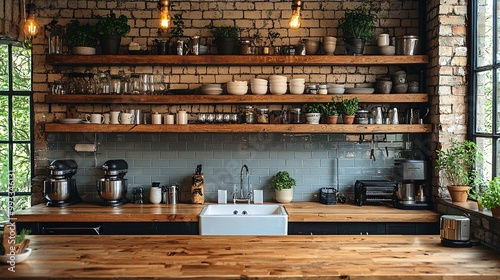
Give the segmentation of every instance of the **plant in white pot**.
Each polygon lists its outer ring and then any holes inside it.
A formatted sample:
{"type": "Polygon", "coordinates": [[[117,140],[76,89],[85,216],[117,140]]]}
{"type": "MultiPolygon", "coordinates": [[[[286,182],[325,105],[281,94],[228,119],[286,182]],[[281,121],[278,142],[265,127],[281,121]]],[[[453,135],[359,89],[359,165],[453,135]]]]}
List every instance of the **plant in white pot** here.
{"type": "Polygon", "coordinates": [[[322,104],[320,103],[308,103],[310,104],[306,104],[306,110],[305,117],[308,124],[319,124],[321,117],[321,113],[323,109],[322,104]]]}
{"type": "Polygon", "coordinates": [[[447,187],[453,202],[462,202],[466,201],[468,197],[467,192],[471,186],[477,185],[479,181],[477,170],[475,168],[481,163],[483,156],[474,142],[466,140],[463,142],[454,141],[447,150],[436,150],[437,157],[436,162],[437,167],[447,182],[447,187]]]}
{"type": "Polygon", "coordinates": [[[66,44],[71,47],[71,53],[79,55],[93,55],[96,51],[95,47],[97,43],[97,39],[94,27],[88,24],[82,24],[77,20],[71,20],[67,26],[65,36],[66,44]]]}
{"type": "Polygon", "coordinates": [[[290,176],[290,174],[286,171],[279,171],[273,178],[271,182],[272,187],[275,191],[276,201],[280,203],[290,203],[293,199],[293,187],[296,186],[296,180],[290,176]]]}

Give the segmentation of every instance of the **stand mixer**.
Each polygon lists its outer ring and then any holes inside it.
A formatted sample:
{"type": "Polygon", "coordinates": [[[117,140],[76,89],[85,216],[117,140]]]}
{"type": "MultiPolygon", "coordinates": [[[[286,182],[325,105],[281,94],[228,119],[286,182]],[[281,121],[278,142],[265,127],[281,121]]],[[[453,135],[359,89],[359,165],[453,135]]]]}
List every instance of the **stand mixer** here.
{"type": "Polygon", "coordinates": [[[67,160],[54,160],[50,163],[49,167],[51,178],[44,181],[44,190],[45,198],[49,201],[45,204],[48,206],[67,206],[83,201],[78,194],[76,184],[76,180],[71,177],[76,174],[78,166],[74,160],[65,159],[67,160]]]}
{"type": "Polygon", "coordinates": [[[128,180],[123,178],[128,171],[128,165],[126,161],[120,159],[118,160],[109,160],[104,163],[102,167],[104,171],[104,177],[97,181],[97,189],[99,197],[103,200],[102,205],[112,206],[116,206],[121,205],[128,202],[126,198],[128,180]]]}

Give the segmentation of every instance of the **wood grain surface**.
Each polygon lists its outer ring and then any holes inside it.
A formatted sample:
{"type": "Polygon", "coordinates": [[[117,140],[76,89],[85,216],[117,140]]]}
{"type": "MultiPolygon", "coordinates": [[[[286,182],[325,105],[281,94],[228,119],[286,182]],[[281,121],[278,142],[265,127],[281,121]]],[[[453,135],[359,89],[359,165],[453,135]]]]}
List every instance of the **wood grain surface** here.
{"type": "MultiPolygon", "coordinates": [[[[156,222],[198,222],[198,216],[204,205],[190,204],[178,204],[174,205],[160,204],[125,204],[117,207],[103,206],[96,203],[81,203],[70,206],[64,207],[47,207],[42,204],[17,212],[14,217],[19,222],[156,222]]],[[[402,210],[383,205],[377,206],[370,205],[358,206],[348,204],[324,205],[317,202],[293,202],[284,205],[289,217],[289,222],[435,222],[439,221],[440,213],[428,210],[402,210]]]]}
{"type": "Polygon", "coordinates": [[[417,280],[432,279],[447,280],[500,279],[500,255],[482,246],[467,248],[449,248],[441,246],[439,236],[235,236],[97,236],[90,238],[86,236],[30,236],[33,252],[26,262],[16,265],[15,272],[7,271],[8,265],[1,265],[0,279],[190,279],[322,279],[377,280],[381,279],[400,280],[417,280]]]}

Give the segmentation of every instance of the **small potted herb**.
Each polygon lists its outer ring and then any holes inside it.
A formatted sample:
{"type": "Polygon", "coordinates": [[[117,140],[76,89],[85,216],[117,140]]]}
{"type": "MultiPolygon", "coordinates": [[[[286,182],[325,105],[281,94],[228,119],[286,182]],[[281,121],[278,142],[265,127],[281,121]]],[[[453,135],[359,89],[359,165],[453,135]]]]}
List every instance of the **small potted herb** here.
{"type": "Polygon", "coordinates": [[[338,109],[338,103],[332,100],[333,101],[322,104],[322,111],[321,113],[325,120],[325,123],[330,124],[335,124],[337,123],[339,114],[338,109]]]}
{"type": "Polygon", "coordinates": [[[342,98],[338,105],[339,105],[339,109],[342,115],[344,125],[345,124],[352,124],[354,121],[355,115],[357,111],[359,108],[359,103],[357,97],[353,97],[355,98],[342,98]]]}
{"type": "Polygon", "coordinates": [[[488,182],[488,186],[484,187],[481,193],[478,194],[478,204],[481,204],[483,208],[491,210],[493,217],[500,217],[500,177],[496,177],[488,182]]]}
{"type": "Polygon", "coordinates": [[[296,186],[296,180],[290,176],[290,174],[286,171],[279,171],[273,178],[271,182],[271,187],[275,190],[276,196],[276,201],[280,203],[288,203],[292,201],[293,197],[293,187],[296,186]]]}
{"type": "Polygon", "coordinates": [[[479,152],[477,144],[471,141],[466,140],[463,142],[453,142],[447,150],[436,150],[437,157],[436,161],[436,165],[447,182],[447,187],[453,201],[460,202],[466,201],[468,197],[467,192],[471,186],[476,186],[479,181],[477,171],[475,170],[476,164],[479,164],[483,160],[483,155],[479,152]]]}
{"type": "Polygon", "coordinates": [[[99,39],[103,55],[104,54],[118,54],[121,41],[121,37],[129,33],[131,28],[127,22],[128,18],[124,15],[121,15],[117,18],[116,14],[111,11],[108,15],[104,16],[97,15],[96,17],[98,21],[95,27],[97,35],[99,39]]]}
{"type": "Polygon", "coordinates": [[[304,107],[306,107],[306,111],[305,115],[307,123],[310,124],[319,124],[319,122],[321,118],[321,113],[323,109],[323,107],[321,103],[309,103],[304,107]]]}
{"type": "Polygon", "coordinates": [[[88,24],[82,24],[77,20],[71,20],[67,26],[65,35],[66,44],[71,47],[72,54],[82,54],[84,55],[95,54],[95,47],[97,43],[97,39],[95,35],[95,31],[94,27],[88,24]]]}
{"type": "Polygon", "coordinates": [[[346,54],[363,54],[364,50],[365,43],[370,41],[373,36],[373,34],[375,27],[375,23],[376,15],[372,14],[371,10],[366,7],[359,7],[357,9],[345,12],[344,18],[341,19],[339,23],[339,28],[342,32],[346,50],[346,54]]]}
{"type": "Polygon", "coordinates": [[[215,39],[215,43],[217,47],[218,54],[226,55],[229,54],[233,54],[238,41],[239,33],[241,32],[241,28],[234,26],[223,26],[219,27],[215,27],[210,30],[215,39]]]}

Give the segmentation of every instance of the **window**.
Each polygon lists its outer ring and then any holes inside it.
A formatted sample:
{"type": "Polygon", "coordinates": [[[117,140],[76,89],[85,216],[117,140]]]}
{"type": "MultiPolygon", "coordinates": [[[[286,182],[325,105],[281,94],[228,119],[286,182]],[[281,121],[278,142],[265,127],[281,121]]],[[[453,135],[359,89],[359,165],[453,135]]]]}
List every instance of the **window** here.
{"type": "Polygon", "coordinates": [[[0,41],[0,157],[0,211],[6,214],[30,207],[31,191],[31,178],[33,162],[32,113],[33,108],[32,93],[32,69],[31,50],[17,43],[0,41]]]}
{"type": "Polygon", "coordinates": [[[471,93],[471,111],[470,116],[471,132],[473,140],[477,143],[485,158],[484,168],[481,170],[483,179],[487,180],[500,175],[500,92],[499,88],[500,78],[500,36],[499,22],[500,20],[500,0],[475,0],[470,2],[471,47],[470,53],[471,71],[471,81],[470,85],[471,93]]]}

